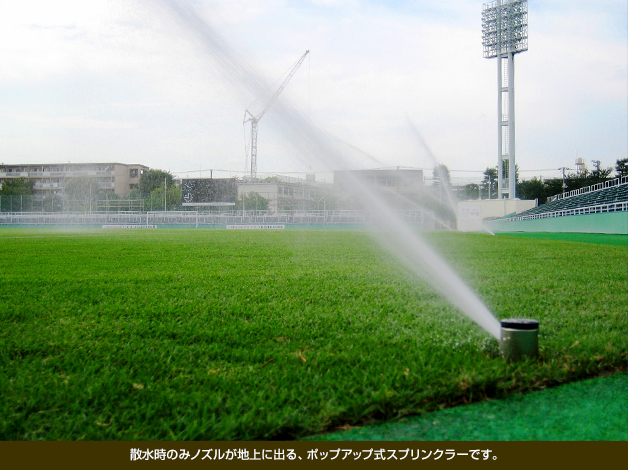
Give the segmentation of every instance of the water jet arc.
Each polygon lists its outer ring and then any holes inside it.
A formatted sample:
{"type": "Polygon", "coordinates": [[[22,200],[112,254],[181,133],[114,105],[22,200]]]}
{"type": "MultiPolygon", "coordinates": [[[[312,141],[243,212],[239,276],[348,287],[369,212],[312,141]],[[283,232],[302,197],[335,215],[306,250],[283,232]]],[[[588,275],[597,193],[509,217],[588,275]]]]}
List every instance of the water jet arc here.
{"type": "MultiPolygon", "coordinates": [[[[496,339],[500,338],[500,324],[480,299],[462,279],[411,226],[403,221],[382,195],[374,192],[367,182],[350,172],[349,187],[360,196],[360,202],[381,216],[376,228],[372,230],[374,238],[411,272],[421,277],[455,307],[496,339]]],[[[228,43],[216,30],[201,18],[190,4],[172,0],[161,0],[162,4],[188,29],[193,32],[204,49],[231,80],[233,86],[245,94],[262,95],[267,88],[260,76],[228,43]]],[[[330,138],[286,102],[278,97],[274,105],[274,113],[282,125],[286,140],[294,145],[304,159],[327,168],[351,169],[350,162],[333,144],[330,138]]]]}

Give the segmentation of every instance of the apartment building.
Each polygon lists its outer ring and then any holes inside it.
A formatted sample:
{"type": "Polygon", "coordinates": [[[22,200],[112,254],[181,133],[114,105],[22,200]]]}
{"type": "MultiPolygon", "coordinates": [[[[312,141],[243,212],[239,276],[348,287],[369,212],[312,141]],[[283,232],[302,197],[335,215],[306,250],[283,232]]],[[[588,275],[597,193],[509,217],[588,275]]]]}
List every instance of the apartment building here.
{"type": "Polygon", "coordinates": [[[146,166],[137,164],[107,163],[65,163],[61,164],[0,164],[0,186],[3,181],[13,178],[25,178],[35,181],[35,196],[42,199],[50,195],[62,195],[65,182],[69,179],[79,177],[88,177],[97,179],[100,186],[103,190],[111,192],[125,199],[133,189],[139,188],[140,177],[142,172],[150,168],[146,166]]]}

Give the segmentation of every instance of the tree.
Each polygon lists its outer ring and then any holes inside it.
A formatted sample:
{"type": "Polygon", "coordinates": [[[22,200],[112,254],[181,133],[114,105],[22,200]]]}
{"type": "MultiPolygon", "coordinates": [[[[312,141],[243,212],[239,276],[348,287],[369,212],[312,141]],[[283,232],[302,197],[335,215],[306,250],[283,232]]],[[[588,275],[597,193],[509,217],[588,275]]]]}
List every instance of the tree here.
{"type": "Polygon", "coordinates": [[[621,177],[628,176],[628,158],[623,158],[625,159],[618,159],[616,163],[615,169],[617,174],[616,175],[617,177],[621,177]]]}
{"type": "Polygon", "coordinates": [[[461,199],[472,200],[479,199],[480,195],[480,186],[477,184],[471,183],[464,186],[461,195],[461,199]]]}
{"type": "Polygon", "coordinates": [[[450,173],[446,165],[442,164],[438,164],[440,165],[435,166],[433,170],[434,186],[438,188],[442,185],[440,184],[450,185],[450,173]]]}
{"type": "Polygon", "coordinates": [[[535,177],[533,179],[519,182],[517,186],[517,195],[520,199],[531,200],[538,199],[539,204],[545,203],[547,199],[547,188],[545,182],[535,177]]]}
{"type": "Polygon", "coordinates": [[[268,200],[256,192],[249,192],[241,195],[237,198],[235,209],[238,210],[268,210],[268,200]]]}
{"type": "Polygon", "coordinates": [[[434,181],[433,186],[436,193],[441,201],[446,201],[447,197],[446,188],[450,186],[450,174],[447,166],[443,164],[439,164],[433,168],[433,177],[434,181]]]}
{"type": "Polygon", "coordinates": [[[4,179],[1,186],[0,191],[0,196],[27,195],[31,195],[34,193],[34,189],[35,181],[24,178],[18,178],[4,179]]]}
{"type": "Polygon", "coordinates": [[[598,160],[594,170],[589,174],[586,186],[592,185],[607,181],[609,179],[613,169],[612,167],[602,168],[598,160]]]}
{"type": "Polygon", "coordinates": [[[491,168],[487,167],[483,174],[484,174],[483,184],[487,190],[487,194],[489,199],[497,198],[498,180],[498,172],[496,168],[491,168]]]}
{"type": "Polygon", "coordinates": [[[543,181],[545,188],[545,194],[546,198],[563,192],[563,186],[562,188],[563,183],[562,179],[556,178],[554,179],[548,179],[543,181]]]}
{"type": "Polygon", "coordinates": [[[175,186],[174,181],[174,176],[170,173],[162,170],[153,169],[142,172],[139,183],[141,194],[146,196],[152,194],[157,189],[163,187],[165,180],[168,187],[172,187],[175,186]]]}
{"type": "Polygon", "coordinates": [[[546,203],[548,198],[555,195],[579,189],[600,183],[608,180],[613,170],[612,168],[602,168],[598,160],[593,171],[586,170],[576,173],[567,173],[564,178],[547,179],[542,181],[536,178],[526,181],[517,183],[517,196],[523,199],[538,199],[540,205],[546,203]]]}
{"type": "Polygon", "coordinates": [[[164,199],[164,186],[162,180],[162,185],[151,193],[144,201],[144,210],[162,210],[170,208],[181,205],[182,199],[182,191],[180,187],[175,185],[168,187],[164,199]]]}
{"type": "Polygon", "coordinates": [[[4,179],[0,188],[0,211],[24,211],[30,206],[32,211],[33,198],[31,197],[34,192],[35,181],[24,178],[12,178],[8,179],[4,179]]]}

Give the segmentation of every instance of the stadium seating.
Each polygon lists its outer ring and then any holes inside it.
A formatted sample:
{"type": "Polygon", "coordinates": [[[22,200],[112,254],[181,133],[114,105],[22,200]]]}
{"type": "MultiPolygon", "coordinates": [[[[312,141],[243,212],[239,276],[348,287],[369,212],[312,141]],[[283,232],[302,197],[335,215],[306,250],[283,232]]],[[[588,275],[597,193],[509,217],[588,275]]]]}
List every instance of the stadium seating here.
{"type": "Polygon", "coordinates": [[[579,208],[624,202],[628,201],[628,183],[603,189],[579,195],[561,199],[546,203],[518,214],[517,217],[560,211],[579,208]]]}

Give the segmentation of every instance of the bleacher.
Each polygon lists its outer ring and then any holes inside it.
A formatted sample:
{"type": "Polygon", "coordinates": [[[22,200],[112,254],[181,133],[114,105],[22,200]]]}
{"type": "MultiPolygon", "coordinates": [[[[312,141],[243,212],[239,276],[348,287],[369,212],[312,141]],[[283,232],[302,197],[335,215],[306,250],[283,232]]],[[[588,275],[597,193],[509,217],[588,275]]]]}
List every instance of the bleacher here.
{"type": "Polygon", "coordinates": [[[619,185],[605,188],[569,197],[558,199],[517,214],[517,217],[522,217],[535,215],[552,212],[565,211],[572,209],[604,205],[628,201],[628,183],[624,183],[619,185]]]}

